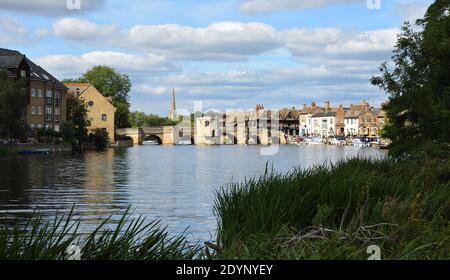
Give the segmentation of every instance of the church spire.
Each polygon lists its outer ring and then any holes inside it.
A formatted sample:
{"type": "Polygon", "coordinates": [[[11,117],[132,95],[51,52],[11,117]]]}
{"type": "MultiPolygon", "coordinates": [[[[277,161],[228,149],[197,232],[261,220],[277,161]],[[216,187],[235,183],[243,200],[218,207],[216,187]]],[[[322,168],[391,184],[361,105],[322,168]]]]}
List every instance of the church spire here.
{"type": "Polygon", "coordinates": [[[176,116],[175,117],[176,112],[176,108],[175,95],[175,89],[172,90],[172,95],[170,108],[169,117],[170,120],[174,120],[176,116]]]}

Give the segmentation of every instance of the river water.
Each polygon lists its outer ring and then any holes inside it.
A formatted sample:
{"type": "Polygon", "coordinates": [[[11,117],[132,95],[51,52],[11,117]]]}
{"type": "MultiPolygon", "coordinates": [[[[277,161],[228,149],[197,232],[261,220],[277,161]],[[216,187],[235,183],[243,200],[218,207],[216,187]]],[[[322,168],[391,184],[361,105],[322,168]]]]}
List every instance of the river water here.
{"type": "Polygon", "coordinates": [[[297,167],[307,168],[315,164],[320,164],[357,156],[378,158],[386,155],[385,151],[367,148],[324,146],[287,146],[280,146],[275,155],[267,156],[261,146],[139,146],[120,150],[110,149],[103,152],[67,153],[48,155],[19,156],[0,159],[0,217],[27,219],[36,208],[44,217],[51,218],[58,213],[67,213],[75,204],[75,217],[82,219],[82,229],[89,230],[95,227],[103,218],[112,216],[110,226],[114,225],[129,206],[134,210],[133,215],[143,215],[148,220],[160,220],[173,233],[181,233],[187,229],[189,239],[193,241],[205,241],[214,239],[216,224],[216,219],[212,212],[216,190],[226,186],[232,181],[241,181],[248,177],[260,176],[264,171],[268,162],[276,171],[285,172],[297,167]]]}

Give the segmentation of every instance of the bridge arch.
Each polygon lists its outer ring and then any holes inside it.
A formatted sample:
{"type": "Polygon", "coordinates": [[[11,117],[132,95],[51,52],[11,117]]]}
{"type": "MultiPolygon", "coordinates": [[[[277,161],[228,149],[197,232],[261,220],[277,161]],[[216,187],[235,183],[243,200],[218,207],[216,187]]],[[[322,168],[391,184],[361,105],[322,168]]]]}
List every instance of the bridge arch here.
{"type": "Polygon", "coordinates": [[[228,133],[229,134],[224,134],[221,138],[221,144],[228,145],[236,145],[238,144],[238,140],[236,136],[228,133]]]}
{"type": "Polygon", "coordinates": [[[270,137],[269,138],[269,144],[287,144],[286,138],[284,133],[282,132],[284,131],[280,131],[276,132],[272,132],[270,137]]]}
{"type": "Polygon", "coordinates": [[[143,138],[143,143],[145,146],[146,142],[147,141],[153,141],[159,145],[162,145],[163,143],[162,139],[159,136],[151,134],[149,135],[145,135],[144,140],[143,138]]]}

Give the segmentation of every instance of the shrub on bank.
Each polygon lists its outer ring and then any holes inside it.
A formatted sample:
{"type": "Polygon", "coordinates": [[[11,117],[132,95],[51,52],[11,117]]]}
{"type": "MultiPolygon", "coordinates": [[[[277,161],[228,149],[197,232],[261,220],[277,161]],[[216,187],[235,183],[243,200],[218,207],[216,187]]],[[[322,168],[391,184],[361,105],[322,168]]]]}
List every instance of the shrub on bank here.
{"type": "Polygon", "coordinates": [[[318,166],[305,170],[297,170],[285,175],[271,173],[257,179],[250,179],[243,183],[233,184],[218,193],[214,209],[218,219],[218,244],[220,248],[217,258],[262,259],[367,259],[366,248],[371,245],[381,246],[383,259],[450,259],[450,182],[450,166],[448,160],[383,160],[353,159],[346,162],[341,162],[330,167],[318,166]]]}

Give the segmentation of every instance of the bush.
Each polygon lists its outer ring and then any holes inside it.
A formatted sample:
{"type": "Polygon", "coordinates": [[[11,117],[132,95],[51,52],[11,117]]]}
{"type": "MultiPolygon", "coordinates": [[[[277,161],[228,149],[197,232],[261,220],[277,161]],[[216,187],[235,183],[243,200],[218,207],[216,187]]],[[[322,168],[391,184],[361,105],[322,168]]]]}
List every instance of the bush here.
{"type": "Polygon", "coordinates": [[[49,144],[56,144],[59,142],[59,138],[61,138],[61,133],[54,130],[50,128],[39,128],[37,131],[37,135],[39,142],[49,144]]]}
{"type": "Polygon", "coordinates": [[[367,259],[366,250],[367,246],[375,244],[381,247],[384,259],[417,259],[450,258],[450,223],[450,166],[448,160],[410,160],[398,161],[389,159],[383,160],[353,159],[329,167],[319,166],[306,170],[297,170],[286,175],[268,174],[258,179],[252,179],[240,184],[234,184],[218,192],[214,210],[218,219],[218,241],[222,251],[217,258],[262,259],[367,259]]]}
{"type": "Polygon", "coordinates": [[[74,125],[73,122],[69,121],[64,123],[61,126],[61,135],[64,142],[70,144],[75,144],[77,143],[76,134],[76,130],[74,125]]]}
{"type": "Polygon", "coordinates": [[[95,129],[93,134],[90,135],[91,143],[93,143],[97,149],[102,150],[108,147],[109,141],[108,134],[105,130],[101,129],[95,129]]]}

